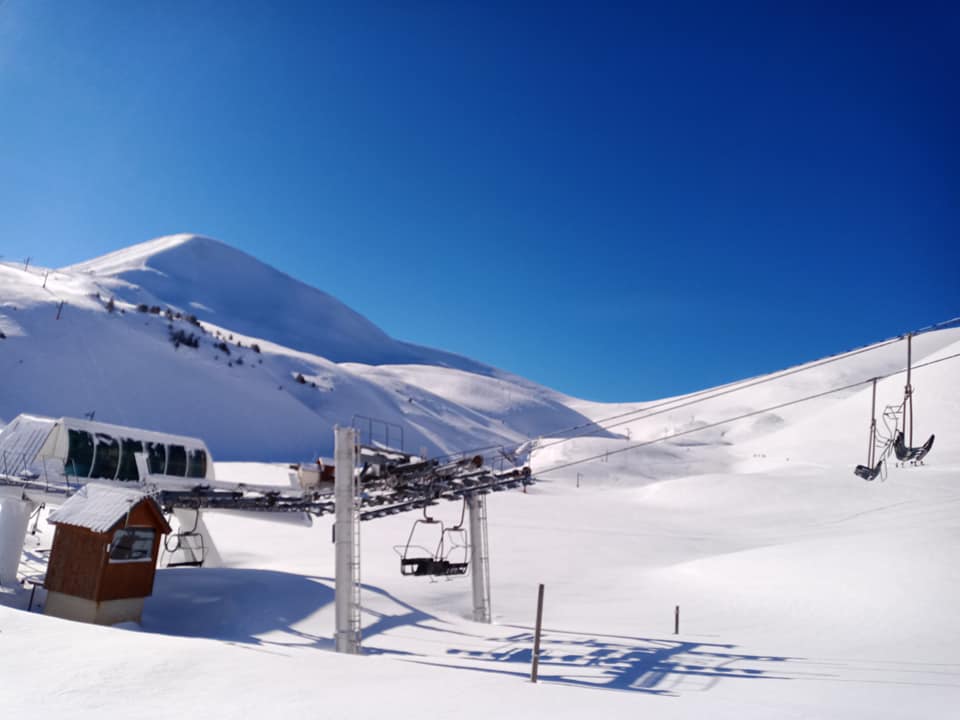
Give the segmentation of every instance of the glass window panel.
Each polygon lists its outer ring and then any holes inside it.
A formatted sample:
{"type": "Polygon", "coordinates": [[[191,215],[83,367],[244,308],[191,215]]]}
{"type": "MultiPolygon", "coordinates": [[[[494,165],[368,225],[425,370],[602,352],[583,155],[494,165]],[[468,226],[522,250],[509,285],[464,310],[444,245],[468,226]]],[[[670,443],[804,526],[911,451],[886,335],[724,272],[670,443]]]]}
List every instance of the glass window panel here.
{"type": "Polygon", "coordinates": [[[207,461],[206,454],[203,450],[195,449],[189,451],[188,458],[188,476],[194,478],[202,478],[206,476],[206,471],[207,461]]]}
{"type": "Polygon", "coordinates": [[[116,531],[111,544],[109,557],[111,562],[126,561],[148,561],[152,559],[155,530],[151,528],[123,528],[116,531]]]}
{"type": "Polygon", "coordinates": [[[112,479],[116,477],[119,460],[119,444],[117,440],[108,435],[101,433],[96,433],[96,452],[92,471],[90,476],[96,478],[112,479]]]}
{"type": "Polygon", "coordinates": [[[177,476],[182,477],[186,475],[187,463],[186,451],[184,447],[179,445],[170,445],[168,449],[169,454],[166,474],[170,476],[177,476]]]}
{"type": "Polygon", "coordinates": [[[123,439],[121,443],[121,453],[118,476],[118,479],[128,481],[139,481],[139,474],[136,465],[135,453],[143,453],[143,444],[139,441],[128,439],[123,439]]]}
{"type": "Polygon", "coordinates": [[[80,430],[68,429],[68,455],[65,467],[67,474],[79,477],[88,477],[93,463],[94,451],[94,440],[92,434],[80,430]]]}
{"type": "Polygon", "coordinates": [[[166,470],[166,446],[161,443],[157,443],[147,442],[147,455],[148,469],[151,474],[165,474],[166,470]]]}

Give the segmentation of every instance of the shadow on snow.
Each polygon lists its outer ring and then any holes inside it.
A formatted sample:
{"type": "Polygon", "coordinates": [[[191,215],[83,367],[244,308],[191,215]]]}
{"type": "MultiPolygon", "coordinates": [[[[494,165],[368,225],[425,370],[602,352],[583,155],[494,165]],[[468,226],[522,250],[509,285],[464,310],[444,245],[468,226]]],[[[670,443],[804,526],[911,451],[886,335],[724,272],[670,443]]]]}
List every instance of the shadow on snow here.
{"type": "MultiPolygon", "coordinates": [[[[144,631],[178,636],[206,638],[265,647],[309,647],[328,650],[333,648],[332,633],[320,636],[295,627],[334,601],[333,579],[256,569],[205,568],[201,569],[169,569],[157,572],[155,592],[145,605],[141,627],[144,631]]],[[[789,657],[737,654],[734,645],[654,638],[639,638],[546,630],[541,642],[540,681],[595,688],[669,695],[684,691],[707,690],[723,679],[788,679],[781,671],[789,657]]],[[[402,601],[380,588],[364,585],[364,591],[390,603],[398,612],[383,612],[364,607],[364,654],[399,655],[412,662],[454,669],[528,677],[532,657],[533,633],[527,628],[515,628],[522,631],[499,637],[459,630],[447,622],[402,601]],[[412,628],[444,641],[445,650],[435,655],[394,648],[397,640],[388,635],[395,628],[412,628]],[[383,636],[387,646],[378,647],[378,636],[383,636]],[[459,642],[473,648],[456,648],[459,642]]],[[[494,631],[507,628],[476,626],[494,631]]]]}
{"type": "MultiPolygon", "coordinates": [[[[538,676],[542,681],[597,688],[668,695],[683,691],[708,690],[723,679],[791,679],[781,672],[783,664],[795,658],[734,653],[735,645],[678,640],[571,633],[546,629],[542,634],[538,676]]],[[[529,677],[534,637],[532,632],[525,631],[502,639],[500,647],[492,651],[448,649],[448,657],[469,661],[464,667],[478,671],[529,677]]]]}

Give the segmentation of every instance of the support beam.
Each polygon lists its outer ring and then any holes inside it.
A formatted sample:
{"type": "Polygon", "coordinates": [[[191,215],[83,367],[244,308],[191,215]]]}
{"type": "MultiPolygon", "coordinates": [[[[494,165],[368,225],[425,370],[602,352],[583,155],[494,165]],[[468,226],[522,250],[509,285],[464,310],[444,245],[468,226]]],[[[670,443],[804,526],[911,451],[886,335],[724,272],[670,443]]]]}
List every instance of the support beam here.
{"type": "Polygon", "coordinates": [[[474,493],[466,497],[469,516],[470,540],[470,565],[472,569],[473,611],[473,617],[476,622],[490,623],[492,618],[490,590],[489,567],[489,556],[487,536],[487,526],[486,495],[474,493]]]}
{"type": "Polygon", "coordinates": [[[334,486],[335,508],[335,555],[336,559],[335,576],[335,647],[337,652],[360,654],[360,633],[359,520],[354,471],[356,462],[356,431],[352,428],[336,427],[335,432],[335,479],[334,486]]]}

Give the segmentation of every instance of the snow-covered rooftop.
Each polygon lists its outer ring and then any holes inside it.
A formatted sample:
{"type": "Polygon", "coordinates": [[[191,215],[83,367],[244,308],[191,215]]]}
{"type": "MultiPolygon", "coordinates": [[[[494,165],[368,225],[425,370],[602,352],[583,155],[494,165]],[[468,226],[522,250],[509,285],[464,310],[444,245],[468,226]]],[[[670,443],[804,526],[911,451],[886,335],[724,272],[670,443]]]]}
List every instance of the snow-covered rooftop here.
{"type": "Polygon", "coordinates": [[[28,415],[21,415],[16,418],[0,432],[0,473],[14,474],[29,467],[32,463],[37,453],[55,426],[56,421],[50,418],[28,415]]]}
{"type": "Polygon", "coordinates": [[[139,490],[105,485],[87,484],[58,508],[50,513],[48,521],[53,524],[65,524],[89,529],[95,532],[106,532],[127,514],[135,506],[150,495],[139,490]]]}

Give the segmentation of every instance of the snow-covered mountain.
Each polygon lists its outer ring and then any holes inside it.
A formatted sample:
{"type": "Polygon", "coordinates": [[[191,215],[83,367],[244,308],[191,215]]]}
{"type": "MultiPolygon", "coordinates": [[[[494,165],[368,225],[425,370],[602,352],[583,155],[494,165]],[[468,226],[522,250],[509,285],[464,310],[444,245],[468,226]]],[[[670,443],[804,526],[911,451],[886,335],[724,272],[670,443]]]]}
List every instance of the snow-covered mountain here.
{"type": "MultiPolygon", "coordinates": [[[[176,235],[144,243],[57,271],[0,263],[0,371],[5,390],[0,394],[0,422],[23,412],[80,417],[93,411],[97,419],[203,437],[218,459],[296,460],[331,451],[333,425],[351,423],[355,414],[403,425],[406,449],[436,453],[496,444],[517,444],[528,437],[587,422],[584,416],[568,406],[571,399],[518,377],[458,355],[399,342],[331,296],[298,281],[221,242],[193,235],[176,235]]],[[[383,426],[374,425],[374,439],[385,439],[383,426]]]]}
{"type": "MultiPolygon", "coordinates": [[[[92,277],[118,299],[131,303],[174,307],[239,334],[258,338],[333,361],[378,364],[424,364],[446,366],[494,375],[494,369],[464,357],[395,340],[363,316],[321,290],[305,284],[220,241],[196,235],[180,234],[144,242],[61,270],[67,273],[81,273],[92,277]]],[[[318,276],[322,278],[325,270],[320,267],[318,276]]]]}
{"type": "MultiPolygon", "coordinates": [[[[443,583],[401,575],[397,553],[410,543],[414,513],[363,523],[362,658],[332,653],[334,548],[328,516],[309,528],[211,512],[208,518],[224,567],[161,569],[136,632],[90,626],[40,615],[44,589],[0,588],[0,705],[15,715],[30,715],[41,701],[45,712],[90,719],[142,702],[147,717],[315,716],[317,707],[344,708],[357,718],[448,716],[476,720],[488,717],[746,719],[786,718],[953,719],[960,699],[960,576],[955,559],[960,548],[960,328],[926,333],[913,338],[915,431],[918,442],[936,432],[936,444],[923,466],[899,467],[890,459],[882,477],[866,483],[852,472],[866,457],[872,378],[877,377],[878,410],[903,399],[906,342],[892,341],[682,397],[639,404],[600,404],[566,398],[521,382],[439,366],[338,364],[263,340],[259,357],[235,332],[230,358],[247,357],[239,367],[211,357],[214,335],[203,335],[199,349],[171,347],[166,320],[124,305],[125,313],[105,311],[100,278],[66,273],[51,274],[47,289],[70,301],[59,322],[39,276],[0,266],[3,292],[0,401],[4,414],[22,398],[99,405],[207,428],[226,446],[236,436],[281,450],[286,412],[319,426],[327,417],[324,403],[392,409],[424,438],[431,432],[444,442],[529,432],[541,422],[604,417],[609,434],[539,442],[531,460],[539,481],[526,492],[495,493],[488,498],[493,624],[472,623],[470,577],[443,583]],[[538,582],[546,585],[539,685],[528,682],[538,582]],[[330,392],[290,383],[299,368],[330,392]]],[[[21,576],[43,573],[53,533],[42,520],[23,554],[21,576]]],[[[255,463],[218,463],[217,476],[260,478],[277,468],[255,463]]],[[[445,523],[457,523],[462,507],[440,502],[430,513],[445,523]]],[[[174,328],[198,329],[174,318],[174,328]]]]}
{"type": "MultiPolygon", "coordinates": [[[[866,457],[872,377],[877,381],[878,412],[903,400],[907,343],[899,339],[682,397],[643,403],[603,404],[574,399],[462,358],[400,344],[342,305],[216,242],[178,235],[52,273],[0,265],[0,419],[23,411],[72,416],[95,410],[99,419],[203,436],[219,459],[295,459],[330,446],[330,427],[360,413],[403,424],[409,449],[451,450],[542,435],[530,459],[538,482],[526,492],[496,493],[489,500],[493,625],[471,622],[470,580],[439,582],[401,576],[396,552],[412,533],[409,513],[363,524],[363,658],[332,654],[334,547],[327,518],[309,528],[213,513],[208,519],[225,567],[160,570],[137,633],[94,627],[40,615],[27,588],[0,589],[0,622],[8,652],[0,652],[0,706],[27,715],[42,701],[45,711],[90,719],[142,699],[148,717],[314,714],[319,703],[365,718],[447,715],[470,719],[494,716],[724,718],[954,718],[960,697],[958,518],[960,454],[960,328],[924,333],[912,339],[916,441],[936,432],[936,444],[923,466],[899,467],[890,459],[878,480],[866,483],[852,472],[866,457]],[[540,686],[528,681],[537,582],[547,585],[540,686]],[[342,331],[334,337],[308,335],[312,352],[300,347],[299,313],[307,307],[342,331]],[[286,286],[302,303],[288,304],[282,318],[264,315],[248,296],[285,298],[286,286]],[[264,291],[250,294],[233,285],[232,264],[264,291]],[[289,684],[290,677],[322,678],[322,683],[289,684]],[[683,610],[678,634],[673,625],[677,606],[683,610]]],[[[42,574],[53,532],[41,521],[23,556],[21,575],[42,574]]],[[[217,474],[258,482],[281,467],[220,461],[217,474]]],[[[430,512],[451,525],[461,516],[457,503],[441,503],[430,512]]]]}

